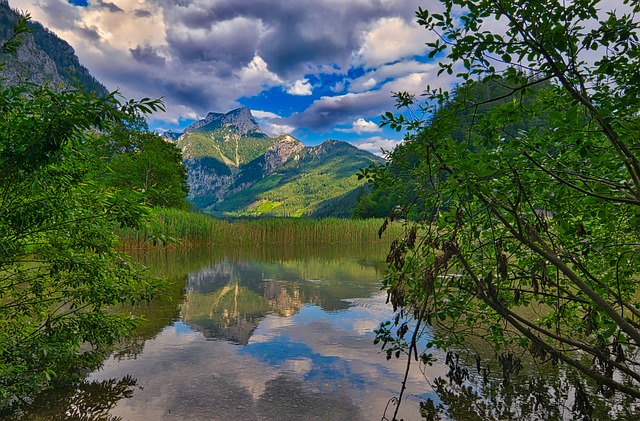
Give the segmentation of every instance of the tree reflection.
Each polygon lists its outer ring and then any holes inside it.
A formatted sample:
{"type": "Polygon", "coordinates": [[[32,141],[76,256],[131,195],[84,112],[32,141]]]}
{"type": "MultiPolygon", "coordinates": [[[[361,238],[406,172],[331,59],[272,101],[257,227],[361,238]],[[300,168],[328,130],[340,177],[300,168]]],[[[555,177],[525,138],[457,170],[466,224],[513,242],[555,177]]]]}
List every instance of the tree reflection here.
{"type": "Polygon", "coordinates": [[[594,394],[597,385],[572,371],[548,365],[534,366],[531,361],[524,362],[517,371],[505,373],[504,362],[472,362],[473,358],[462,358],[459,354],[452,352],[447,355],[447,363],[449,370],[445,377],[436,378],[431,383],[438,400],[430,398],[420,403],[420,411],[422,418],[429,421],[442,420],[527,420],[531,419],[550,420],[621,420],[640,419],[640,411],[637,403],[630,397],[611,396],[605,399],[594,394]]]}
{"type": "Polygon", "coordinates": [[[132,397],[135,389],[141,387],[137,385],[137,380],[128,375],[120,379],[113,379],[98,381],[83,381],[76,386],[63,387],[42,395],[20,415],[13,419],[17,421],[29,420],[34,421],[56,420],[73,421],[122,421],[122,418],[108,413],[116,406],[118,401],[132,397]]]}

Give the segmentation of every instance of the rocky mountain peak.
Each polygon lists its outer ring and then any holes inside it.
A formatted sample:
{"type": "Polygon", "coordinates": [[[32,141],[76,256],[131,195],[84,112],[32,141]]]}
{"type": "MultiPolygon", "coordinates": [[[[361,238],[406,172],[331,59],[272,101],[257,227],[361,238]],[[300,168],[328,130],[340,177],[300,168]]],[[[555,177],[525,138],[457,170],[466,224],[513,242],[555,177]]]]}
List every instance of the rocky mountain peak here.
{"type": "Polygon", "coordinates": [[[204,119],[194,122],[185,129],[185,132],[194,131],[211,131],[227,127],[233,127],[239,136],[265,136],[255,120],[248,107],[243,107],[230,111],[226,114],[209,112],[204,119]]]}
{"type": "Polygon", "coordinates": [[[284,135],[279,138],[278,142],[269,148],[264,155],[265,163],[265,174],[269,174],[286,163],[292,156],[294,160],[298,160],[298,154],[306,147],[298,140],[289,135],[284,135]]]}
{"type": "Polygon", "coordinates": [[[170,140],[174,142],[178,140],[182,134],[182,132],[176,132],[172,130],[165,130],[161,135],[166,139],[170,140]]]}

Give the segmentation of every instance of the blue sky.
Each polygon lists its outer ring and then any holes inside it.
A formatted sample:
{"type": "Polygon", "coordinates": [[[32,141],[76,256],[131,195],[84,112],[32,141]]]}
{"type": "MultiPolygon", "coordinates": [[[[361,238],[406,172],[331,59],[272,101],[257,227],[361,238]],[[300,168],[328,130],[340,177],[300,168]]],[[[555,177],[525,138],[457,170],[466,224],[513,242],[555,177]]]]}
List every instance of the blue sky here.
{"type": "Polygon", "coordinates": [[[420,6],[436,6],[434,0],[67,0],[9,0],[10,5],[26,11],[73,46],[82,63],[110,90],[117,89],[128,98],[163,97],[168,112],[152,116],[150,126],[157,130],[179,130],[210,112],[225,112],[241,106],[249,106],[264,131],[271,135],[289,133],[310,146],[331,138],[345,140],[373,152],[393,148],[402,137],[401,133],[377,127],[382,113],[394,109],[392,92],[408,90],[419,95],[427,85],[448,87],[452,81],[436,77],[437,66],[425,61],[426,45],[435,36],[415,23],[415,10],[420,6]]]}

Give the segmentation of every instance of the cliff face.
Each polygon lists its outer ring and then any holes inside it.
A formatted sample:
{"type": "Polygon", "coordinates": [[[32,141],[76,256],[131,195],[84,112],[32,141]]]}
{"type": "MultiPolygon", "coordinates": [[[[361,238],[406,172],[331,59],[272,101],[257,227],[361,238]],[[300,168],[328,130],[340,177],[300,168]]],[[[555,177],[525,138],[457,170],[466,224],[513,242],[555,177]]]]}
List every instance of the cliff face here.
{"type": "Polygon", "coordinates": [[[3,83],[10,86],[15,85],[21,82],[32,82],[40,85],[48,82],[57,85],[64,83],[58,72],[55,64],[51,58],[35,44],[32,36],[26,36],[22,44],[19,48],[15,56],[6,54],[0,55],[0,62],[2,66],[2,73],[3,83]]]}
{"type": "Polygon", "coordinates": [[[199,206],[206,207],[224,200],[249,188],[257,182],[273,173],[291,159],[299,158],[296,154],[303,150],[305,145],[288,134],[273,139],[263,133],[248,108],[240,108],[225,114],[215,113],[208,113],[205,118],[190,125],[181,134],[173,132],[165,133],[165,138],[176,141],[182,152],[188,172],[188,181],[190,188],[189,199],[199,206]]]}
{"type": "Polygon", "coordinates": [[[272,173],[287,162],[290,158],[294,160],[299,160],[299,154],[305,147],[301,142],[289,135],[285,135],[275,144],[267,150],[264,156],[263,173],[265,176],[272,173]]]}
{"type": "MultiPolygon", "coordinates": [[[[30,33],[23,35],[23,41],[16,54],[0,54],[0,64],[3,65],[0,84],[12,86],[22,82],[29,82],[41,85],[47,83],[69,87],[75,87],[89,92],[93,91],[102,96],[108,95],[107,89],[94,78],[84,66],[80,64],[73,48],[65,41],[60,38],[37,22],[29,22],[30,33]]],[[[20,13],[10,7],[6,1],[0,0],[0,44],[9,39],[13,34],[13,25],[20,17],[20,13]]]]}

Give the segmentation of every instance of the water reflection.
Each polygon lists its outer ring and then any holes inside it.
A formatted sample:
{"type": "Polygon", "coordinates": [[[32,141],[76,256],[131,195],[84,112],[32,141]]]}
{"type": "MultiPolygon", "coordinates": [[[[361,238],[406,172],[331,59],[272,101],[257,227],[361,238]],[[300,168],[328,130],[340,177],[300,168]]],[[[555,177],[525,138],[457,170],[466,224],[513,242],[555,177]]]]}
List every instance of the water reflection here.
{"type": "MultiPolygon", "coordinates": [[[[326,250],[269,250],[259,249],[148,253],[138,257],[155,271],[173,281],[168,300],[126,310],[148,319],[148,323],[105,362],[103,369],[90,374],[77,388],[55,391],[21,419],[31,420],[135,421],[172,420],[380,420],[389,399],[398,393],[404,373],[405,359],[387,361],[373,344],[373,330],[391,314],[379,289],[385,250],[330,249],[326,250]]],[[[476,375],[452,376],[443,358],[428,369],[429,384],[416,364],[409,375],[406,396],[399,417],[408,420],[429,419],[473,420],[546,419],[577,419],[574,394],[578,379],[546,366],[544,373],[529,360],[512,384],[504,386],[500,369],[496,365],[485,381],[476,375]]],[[[593,400],[594,419],[637,419],[637,410],[628,402],[593,400]]],[[[474,349],[479,350],[484,365],[494,357],[489,350],[469,339],[461,353],[468,357],[460,363],[464,368],[476,366],[474,349]]]]}
{"type": "MultiPolygon", "coordinates": [[[[133,421],[172,420],[380,420],[391,397],[398,395],[405,368],[405,359],[387,361],[373,344],[373,329],[390,317],[390,309],[385,303],[386,296],[379,291],[385,250],[341,248],[307,250],[295,249],[194,250],[187,252],[149,252],[138,257],[159,275],[168,277],[173,285],[167,300],[124,310],[148,319],[138,335],[125,343],[95,372],[76,388],[55,391],[21,418],[31,420],[133,421]]],[[[511,385],[504,386],[499,368],[495,367],[485,382],[470,373],[460,380],[441,359],[428,369],[429,384],[416,364],[409,374],[406,393],[399,417],[406,420],[431,419],[475,420],[542,419],[576,419],[574,392],[578,379],[569,377],[564,371],[548,367],[541,374],[530,359],[511,385]]],[[[595,419],[637,419],[636,409],[628,402],[593,401],[595,419]]],[[[468,356],[461,366],[476,366],[473,349],[479,350],[484,364],[494,357],[489,350],[469,339],[461,353],[468,356]]]]}
{"type": "Polygon", "coordinates": [[[233,262],[225,258],[223,261],[189,274],[186,281],[185,296],[181,306],[181,319],[194,330],[200,332],[208,339],[220,339],[246,345],[261,320],[268,314],[276,314],[282,317],[291,317],[303,308],[305,304],[319,305],[326,311],[346,310],[351,306],[344,299],[370,295],[377,290],[378,274],[354,261],[315,262],[311,259],[281,263],[270,263],[251,261],[233,262]]]}
{"type": "Polygon", "coordinates": [[[124,421],[121,417],[109,414],[119,400],[132,397],[135,389],[140,389],[137,384],[137,380],[128,375],[118,379],[88,381],[84,381],[72,388],[61,388],[47,395],[46,400],[37,400],[21,418],[33,421],[49,421],[53,419],[69,421],[124,421]]]}
{"type": "MultiPolygon", "coordinates": [[[[105,420],[254,420],[361,420],[380,419],[388,399],[396,394],[404,367],[401,361],[387,361],[372,344],[373,330],[390,312],[379,289],[384,251],[332,250],[315,250],[307,256],[293,251],[277,255],[258,250],[236,251],[227,254],[211,250],[189,254],[162,254],[142,256],[146,263],[178,285],[171,294],[174,300],[130,310],[150,320],[138,337],[127,343],[105,363],[102,369],[89,375],[88,382],[112,382],[116,379],[135,378],[139,386],[109,406],[105,420]]],[[[423,376],[418,371],[409,378],[415,404],[406,405],[405,419],[419,419],[418,400],[425,397],[423,376]]],[[[66,419],[49,411],[49,419],[66,419]]]]}

